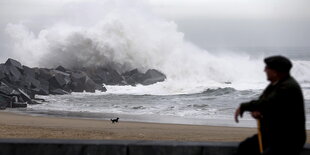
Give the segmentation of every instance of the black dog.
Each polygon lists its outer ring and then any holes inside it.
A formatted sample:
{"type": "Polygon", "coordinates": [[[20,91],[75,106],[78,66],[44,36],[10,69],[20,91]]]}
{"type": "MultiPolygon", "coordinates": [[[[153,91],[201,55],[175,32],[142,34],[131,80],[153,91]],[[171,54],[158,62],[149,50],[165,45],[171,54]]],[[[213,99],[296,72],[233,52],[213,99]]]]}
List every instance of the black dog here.
{"type": "Polygon", "coordinates": [[[119,118],[118,117],[115,119],[111,119],[111,122],[114,123],[118,123],[119,118]]]}

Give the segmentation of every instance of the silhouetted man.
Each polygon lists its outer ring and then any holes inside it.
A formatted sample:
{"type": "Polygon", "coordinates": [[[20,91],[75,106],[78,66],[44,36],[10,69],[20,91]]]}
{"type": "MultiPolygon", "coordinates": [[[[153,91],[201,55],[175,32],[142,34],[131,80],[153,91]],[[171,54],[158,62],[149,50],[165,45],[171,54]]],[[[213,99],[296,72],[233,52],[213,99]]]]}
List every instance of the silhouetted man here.
{"type": "MultiPolygon", "coordinates": [[[[260,120],[260,126],[262,135],[263,151],[262,155],[299,155],[306,140],[305,120],[304,103],[302,91],[299,85],[296,81],[290,74],[290,69],[292,68],[292,64],[290,60],[282,56],[273,56],[264,59],[266,65],[265,70],[267,78],[270,83],[259,98],[259,99],[240,104],[235,113],[235,119],[238,123],[238,117],[243,115],[245,111],[250,111],[253,117],[260,120]]],[[[258,136],[256,135],[249,138],[239,144],[237,155],[257,155],[261,154],[259,148],[258,136]]]]}

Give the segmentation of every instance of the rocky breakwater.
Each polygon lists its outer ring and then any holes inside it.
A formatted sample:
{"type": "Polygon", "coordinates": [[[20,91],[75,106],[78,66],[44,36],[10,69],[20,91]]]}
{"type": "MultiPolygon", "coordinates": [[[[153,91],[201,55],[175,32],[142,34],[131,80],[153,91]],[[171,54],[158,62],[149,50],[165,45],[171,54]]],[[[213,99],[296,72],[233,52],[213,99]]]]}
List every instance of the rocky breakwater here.
{"type": "Polygon", "coordinates": [[[61,95],[68,94],[72,92],[94,92],[97,90],[104,92],[108,90],[102,85],[130,85],[134,86],[138,84],[148,85],[163,81],[167,78],[164,74],[154,69],[147,70],[147,73],[142,73],[135,69],[124,73],[120,73],[113,69],[112,68],[98,67],[78,68],[70,69],[60,66],[52,69],[42,68],[31,68],[23,65],[19,62],[13,59],[9,58],[4,64],[0,64],[0,109],[23,107],[27,107],[27,104],[38,104],[42,102],[42,100],[35,98],[35,95],[61,95]]]}

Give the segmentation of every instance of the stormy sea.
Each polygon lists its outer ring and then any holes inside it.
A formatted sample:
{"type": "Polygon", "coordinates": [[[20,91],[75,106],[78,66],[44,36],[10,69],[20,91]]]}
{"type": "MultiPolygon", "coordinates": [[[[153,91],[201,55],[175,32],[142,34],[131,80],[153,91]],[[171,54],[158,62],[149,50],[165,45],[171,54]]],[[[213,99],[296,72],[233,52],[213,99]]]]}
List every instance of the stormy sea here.
{"type": "Polygon", "coordinates": [[[233,119],[234,112],[240,103],[255,99],[259,96],[268,83],[265,76],[263,59],[268,56],[275,55],[283,55],[289,57],[293,63],[292,76],[296,78],[303,90],[308,130],[310,126],[310,48],[304,47],[249,47],[214,49],[202,48],[188,40],[175,22],[161,18],[149,12],[147,8],[131,5],[121,5],[116,7],[105,4],[103,9],[96,5],[92,5],[85,3],[72,7],[66,8],[65,15],[46,20],[38,17],[45,25],[37,26],[41,23],[12,23],[7,25],[6,32],[12,39],[13,52],[22,63],[30,66],[55,67],[59,65],[69,68],[89,66],[109,66],[121,73],[135,69],[144,72],[148,69],[156,69],[168,76],[165,81],[146,86],[140,85],[133,86],[103,85],[107,88],[107,92],[83,93],[73,93],[66,95],[59,95],[37,96],[46,100],[43,104],[30,105],[25,109],[9,109],[13,111],[33,115],[39,115],[57,117],[75,117],[89,119],[107,120],[118,117],[123,121],[187,124],[250,127],[256,127],[256,122],[247,113],[238,125],[233,119]],[[81,7],[88,12],[80,11],[81,7]]]}
{"type": "MultiPolygon", "coordinates": [[[[168,76],[166,81],[147,86],[140,85],[134,86],[116,86],[106,85],[107,92],[86,93],[74,93],[67,95],[60,95],[38,96],[48,101],[44,103],[36,105],[30,105],[25,109],[11,109],[11,111],[20,112],[32,115],[38,115],[60,117],[75,117],[89,119],[108,120],[112,118],[119,117],[121,121],[151,122],[162,123],[191,124],[205,125],[255,127],[255,120],[251,118],[247,113],[238,125],[233,119],[234,112],[240,103],[248,101],[253,99],[257,99],[260,94],[268,83],[263,72],[262,56],[256,57],[248,53],[248,56],[235,55],[228,58],[224,56],[216,56],[213,61],[220,61],[225,64],[209,64],[201,67],[199,71],[205,71],[205,75],[186,70],[179,69],[184,72],[178,76],[173,73],[165,72],[168,76]]],[[[286,55],[290,57],[294,64],[292,71],[292,75],[299,81],[304,93],[307,123],[308,130],[310,126],[310,82],[308,78],[310,75],[310,56],[306,53],[310,53],[310,49],[288,49],[286,55]]],[[[260,50],[268,52],[269,55],[277,54],[275,49],[265,48],[260,50]]],[[[173,71],[181,66],[171,66],[173,71]]],[[[248,49],[249,52],[254,49],[248,49]]]]}

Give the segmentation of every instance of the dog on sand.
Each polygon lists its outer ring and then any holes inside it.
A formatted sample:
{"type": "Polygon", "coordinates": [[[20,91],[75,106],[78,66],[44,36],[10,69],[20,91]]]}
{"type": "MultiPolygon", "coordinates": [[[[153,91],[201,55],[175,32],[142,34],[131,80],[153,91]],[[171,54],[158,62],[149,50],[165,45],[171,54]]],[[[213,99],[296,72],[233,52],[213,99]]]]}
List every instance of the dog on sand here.
{"type": "Polygon", "coordinates": [[[114,119],[111,119],[111,122],[114,123],[118,123],[119,118],[118,117],[114,119]]]}

